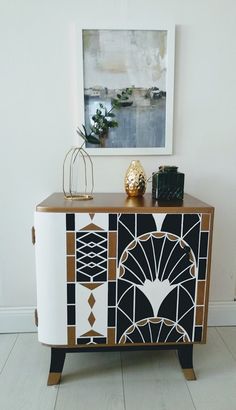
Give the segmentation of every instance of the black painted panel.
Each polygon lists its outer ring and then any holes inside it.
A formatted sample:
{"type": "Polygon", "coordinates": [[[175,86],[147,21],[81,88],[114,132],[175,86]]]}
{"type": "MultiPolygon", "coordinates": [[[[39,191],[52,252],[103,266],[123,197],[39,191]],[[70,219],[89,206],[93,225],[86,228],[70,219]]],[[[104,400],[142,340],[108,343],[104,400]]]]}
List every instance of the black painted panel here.
{"type": "Polygon", "coordinates": [[[207,256],[208,240],[208,232],[202,232],[201,234],[200,251],[200,257],[205,257],[207,256]]]}
{"type": "Polygon", "coordinates": [[[109,214],[109,231],[116,231],[117,229],[117,214],[109,214]]]}
{"type": "Polygon", "coordinates": [[[73,305],[68,305],[67,308],[67,321],[68,325],[75,325],[75,306],[73,305]]]}
{"type": "Polygon", "coordinates": [[[75,229],[75,215],[73,214],[66,214],[66,230],[69,231],[74,231],[75,229]]]}
{"type": "Polygon", "coordinates": [[[198,277],[200,280],[204,280],[206,277],[206,260],[205,258],[203,259],[199,259],[199,266],[198,273],[198,277]]]}
{"type": "Polygon", "coordinates": [[[181,228],[182,218],[182,214],[167,214],[163,222],[162,226],[161,231],[172,233],[178,236],[181,236],[181,228]]]}
{"type": "Polygon", "coordinates": [[[70,304],[74,304],[75,302],[75,284],[67,284],[67,303],[70,304]]]}
{"type": "Polygon", "coordinates": [[[137,236],[141,236],[141,235],[149,232],[156,231],[156,224],[152,214],[138,214],[137,217],[137,236]]]}

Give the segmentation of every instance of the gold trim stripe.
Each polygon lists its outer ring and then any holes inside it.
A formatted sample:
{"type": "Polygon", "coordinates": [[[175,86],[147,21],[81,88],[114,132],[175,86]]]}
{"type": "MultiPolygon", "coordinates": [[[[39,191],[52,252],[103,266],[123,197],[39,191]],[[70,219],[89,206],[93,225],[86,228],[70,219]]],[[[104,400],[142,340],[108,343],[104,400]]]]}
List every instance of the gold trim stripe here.
{"type": "Polygon", "coordinates": [[[204,305],[205,295],[205,289],[206,281],[198,281],[197,288],[197,305],[204,305]]]}
{"type": "Polygon", "coordinates": [[[201,231],[209,231],[210,227],[210,214],[203,213],[202,215],[201,222],[201,231]]]}
{"type": "Polygon", "coordinates": [[[109,243],[108,256],[109,258],[113,258],[116,257],[116,253],[117,239],[117,232],[109,232],[109,243]]]}
{"type": "Polygon", "coordinates": [[[107,340],[108,338],[108,343],[109,345],[113,345],[117,344],[115,342],[115,328],[108,328],[108,335],[107,340]]]}
{"type": "Polygon", "coordinates": [[[76,335],[75,330],[76,330],[75,327],[68,327],[67,330],[68,345],[74,345],[76,344],[76,340],[75,340],[76,338],[75,333],[76,335]]]}
{"type": "Polygon", "coordinates": [[[203,324],[204,308],[203,306],[197,306],[196,309],[196,325],[201,325],[203,324]]]}
{"type": "Polygon", "coordinates": [[[75,253],[75,232],[67,232],[66,235],[67,252],[67,255],[73,255],[74,257],[75,253]]]}
{"type": "Polygon", "coordinates": [[[115,281],[116,279],[116,259],[112,258],[114,259],[109,258],[111,259],[108,259],[108,280],[111,281],[115,281]]]}
{"type": "Polygon", "coordinates": [[[67,282],[75,282],[75,257],[73,256],[67,256],[67,282]]]}

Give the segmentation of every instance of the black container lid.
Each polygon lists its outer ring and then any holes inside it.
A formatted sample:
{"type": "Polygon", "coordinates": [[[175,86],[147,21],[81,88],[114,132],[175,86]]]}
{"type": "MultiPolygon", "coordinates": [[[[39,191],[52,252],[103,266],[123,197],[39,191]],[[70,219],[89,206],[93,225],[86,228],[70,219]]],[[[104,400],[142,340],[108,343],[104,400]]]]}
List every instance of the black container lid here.
{"type": "Polygon", "coordinates": [[[178,168],[177,166],[173,166],[165,165],[163,166],[159,166],[159,172],[177,172],[178,168]]]}

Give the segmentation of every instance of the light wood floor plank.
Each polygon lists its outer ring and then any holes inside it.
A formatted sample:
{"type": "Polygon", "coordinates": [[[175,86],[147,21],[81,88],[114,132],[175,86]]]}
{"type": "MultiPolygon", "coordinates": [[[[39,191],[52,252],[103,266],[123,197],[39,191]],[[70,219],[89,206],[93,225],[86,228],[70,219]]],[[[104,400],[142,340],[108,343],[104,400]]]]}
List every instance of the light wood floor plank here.
{"type": "Polygon", "coordinates": [[[236,363],[233,359],[231,354],[227,349],[224,343],[215,328],[209,328],[208,333],[208,340],[206,345],[196,345],[194,348],[194,360],[197,380],[193,382],[187,382],[191,394],[197,410],[236,410],[236,363]]]}
{"type": "Polygon", "coordinates": [[[50,349],[42,346],[38,343],[36,334],[7,335],[0,335],[0,368],[2,372],[0,376],[0,410],[86,410],[92,408],[99,410],[171,410],[177,408],[184,410],[236,410],[236,328],[210,328],[208,332],[208,340],[206,345],[194,345],[194,366],[197,377],[196,381],[186,382],[184,378],[176,355],[174,351],[106,353],[83,353],[67,354],[60,387],[46,387],[50,356],[50,349]],[[122,385],[122,373],[123,375],[124,395],[122,385]],[[120,355],[122,359],[122,367],[120,360],[120,355]]]}
{"type": "Polygon", "coordinates": [[[65,365],[60,386],[55,410],[63,410],[67,409],[74,410],[85,410],[89,409],[104,410],[124,410],[121,365],[119,352],[100,352],[94,353],[70,353],[66,355],[65,365]]]}
{"type": "Polygon", "coordinates": [[[146,351],[142,352],[126,352],[122,353],[122,362],[124,382],[125,400],[127,410],[135,409],[142,410],[169,410],[177,408],[184,410],[190,410],[195,409],[177,358],[175,351],[146,351]]]}
{"type": "Polygon", "coordinates": [[[7,410],[53,410],[56,399],[57,391],[57,387],[50,388],[46,386],[49,363],[49,349],[40,345],[37,340],[37,334],[20,334],[14,347],[0,376],[0,409],[7,410]]]}
{"type": "Polygon", "coordinates": [[[219,327],[217,328],[216,329],[218,333],[219,333],[223,340],[226,345],[230,351],[236,361],[236,327],[219,327]]]}
{"type": "Polygon", "coordinates": [[[17,334],[0,334],[0,374],[5,364],[13,346],[17,338],[17,334]]]}

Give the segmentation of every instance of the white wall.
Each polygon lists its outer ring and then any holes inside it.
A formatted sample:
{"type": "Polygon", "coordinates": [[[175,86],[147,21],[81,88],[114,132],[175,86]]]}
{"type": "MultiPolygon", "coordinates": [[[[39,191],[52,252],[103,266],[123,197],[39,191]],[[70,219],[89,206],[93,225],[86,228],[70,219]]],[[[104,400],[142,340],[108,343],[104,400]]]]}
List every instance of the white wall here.
{"type": "MultiPolygon", "coordinates": [[[[145,28],[176,24],[175,90],[174,105],[174,155],[139,157],[148,175],[161,164],[176,164],[186,175],[186,192],[200,198],[216,207],[212,268],[211,301],[234,301],[236,274],[236,219],[235,215],[236,195],[235,175],[236,125],[235,105],[236,87],[236,57],[235,46],[236,28],[235,24],[236,4],[234,0],[125,0],[80,1],[76,0],[1,0],[0,7],[0,132],[1,144],[0,178],[1,184],[0,211],[0,307],[28,307],[36,305],[34,250],[31,244],[31,230],[35,205],[52,192],[61,190],[62,163],[65,152],[72,145],[74,138],[76,98],[73,85],[76,81],[71,52],[71,28],[73,24],[90,28],[103,27],[114,28],[134,26],[145,28]]],[[[96,177],[96,191],[123,191],[123,177],[132,157],[94,157],[96,177]]],[[[79,94],[78,103],[83,98],[79,94]]]]}

